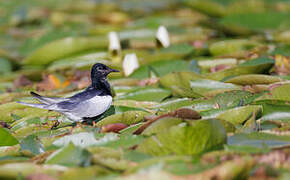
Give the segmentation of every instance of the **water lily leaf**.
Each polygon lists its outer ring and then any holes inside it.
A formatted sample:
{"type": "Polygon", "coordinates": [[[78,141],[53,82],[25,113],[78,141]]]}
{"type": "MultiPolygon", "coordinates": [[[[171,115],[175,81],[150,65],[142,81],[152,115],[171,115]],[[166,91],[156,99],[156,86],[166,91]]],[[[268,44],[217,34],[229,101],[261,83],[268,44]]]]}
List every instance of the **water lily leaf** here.
{"type": "Polygon", "coordinates": [[[146,111],[146,109],[149,109],[158,104],[158,102],[148,101],[140,101],[124,99],[125,100],[115,100],[113,103],[116,109],[116,113],[121,112],[129,111],[129,110],[146,111]]]}
{"type": "Polygon", "coordinates": [[[261,153],[269,153],[270,151],[270,149],[265,147],[256,147],[248,145],[237,145],[239,146],[233,145],[225,145],[225,150],[229,152],[242,153],[248,153],[252,154],[261,153]]]}
{"type": "MultiPolygon", "coordinates": [[[[150,138],[145,139],[143,143],[138,146],[137,150],[143,152],[148,153],[154,155],[158,155],[177,154],[182,155],[186,154],[189,155],[193,154],[197,154],[208,151],[221,148],[226,141],[226,133],[224,128],[222,124],[217,120],[211,119],[206,120],[201,120],[189,121],[183,122],[177,125],[173,125],[170,127],[163,129],[164,123],[168,123],[165,121],[158,126],[154,127],[155,134],[152,134],[150,138]]],[[[147,134],[149,130],[146,129],[143,133],[147,134]]],[[[158,122],[157,121],[150,126],[155,126],[154,124],[158,122]]]]}
{"type": "Polygon", "coordinates": [[[237,90],[241,90],[241,87],[235,85],[230,83],[225,83],[217,81],[209,80],[205,79],[201,79],[201,80],[190,81],[190,86],[191,90],[195,92],[197,94],[199,94],[203,96],[211,95],[217,92],[222,93],[220,92],[226,91],[237,90]]]}
{"type": "Polygon", "coordinates": [[[74,145],[73,143],[70,143],[68,144],[62,148],[56,151],[47,158],[45,163],[48,164],[57,164],[70,167],[81,166],[86,166],[90,165],[91,158],[91,154],[86,150],[74,145]]]}
{"type": "Polygon", "coordinates": [[[97,143],[97,141],[94,134],[92,133],[84,132],[80,132],[82,133],[78,133],[70,135],[65,136],[55,140],[52,144],[59,147],[66,146],[70,143],[72,143],[76,146],[83,147],[88,147],[93,145],[97,143]]]}
{"type": "Polygon", "coordinates": [[[202,111],[216,109],[223,109],[231,107],[235,107],[249,104],[262,95],[263,94],[251,94],[251,93],[247,91],[235,90],[236,91],[232,91],[219,94],[214,97],[213,98],[204,100],[205,99],[197,99],[193,101],[193,105],[194,109],[198,111],[202,111]]]}
{"type": "Polygon", "coordinates": [[[172,72],[186,71],[190,71],[190,66],[188,62],[180,60],[169,60],[165,61],[159,61],[147,64],[142,66],[135,71],[130,77],[138,79],[150,78],[150,71],[153,69],[154,72],[157,72],[158,76],[162,76],[172,72]]]}
{"type": "Polygon", "coordinates": [[[230,109],[219,114],[216,118],[219,119],[227,121],[235,125],[240,125],[246,122],[252,115],[257,116],[261,115],[262,107],[263,106],[257,105],[249,105],[247,106],[238,107],[231,109],[230,109]]]}
{"type": "Polygon", "coordinates": [[[141,122],[142,123],[134,124],[126,128],[121,130],[119,133],[122,134],[132,134],[143,125],[145,124],[141,122]]]}
{"type": "Polygon", "coordinates": [[[66,57],[70,55],[78,53],[83,51],[96,49],[101,48],[106,48],[107,46],[107,40],[103,38],[95,38],[75,37],[68,37],[66,38],[50,42],[36,50],[36,51],[26,58],[25,57],[24,62],[25,64],[34,65],[46,65],[58,59],[66,57]]]}
{"type": "MultiPolygon", "coordinates": [[[[168,156],[154,156],[151,158],[147,159],[142,162],[138,163],[137,166],[132,167],[126,171],[129,173],[137,172],[140,170],[146,170],[150,169],[155,166],[158,169],[156,170],[160,170],[161,167],[159,166],[157,167],[154,165],[159,164],[168,164],[174,162],[178,162],[183,161],[181,162],[186,162],[190,163],[191,160],[192,162],[192,158],[189,156],[172,155],[168,156]]],[[[139,153],[141,152],[136,151],[139,153]]],[[[161,179],[163,179],[162,177],[161,179]]],[[[154,174],[155,176],[155,173],[154,174]]]]}
{"type": "Polygon", "coordinates": [[[173,111],[174,110],[182,107],[189,106],[193,104],[193,101],[191,99],[187,98],[176,98],[178,99],[169,100],[156,105],[151,108],[156,109],[157,109],[173,111]]]}
{"type": "Polygon", "coordinates": [[[141,101],[160,101],[169,96],[171,93],[169,90],[158,88],[144,87],[146,88],[141,88],[137,90],[132,91],[118,97],[116,98],[119,99],[125,99],[141,101]]]}
{"type": "Polygon", "coordinates": [[[73,68],[73,69],[76,68],[81,69],[79,68],[89,67],[96,63],[99,63],[108,64],[110,63],[106,60],[108,55],[107,54],[106,52],[98,52],[96,53],[90,53],[73,57],[70,57],[62,59],[52,62],[50,66],[48,68],[49,71],[53,71],[62,70],[73,68]]]}
{"type": "Polygon", "coordinates": [[[272,66],[274,64],[274,60],[273,59],[265,58],[260,58],[252,60],[251,60],[241,64],[239,66],[213,73],[210,73],[206,74],[206,77],[210,79],[217,80],[221,80],[235,76],[247,74],[258,74],[267,72],[272,66]]]}
{"type": "Polygon", "coordinates": [[[249,74],[247,75],[242,75],[238,76],[228,79],[224,82],[229,83],[230,83],[242,85],[246,85],[261,84],[271,84],[273,83],[282,81],[282,79],[278,77],[268,75],[254,74],[249,74]]]}
{"type": "Polygon", "coordinates": [[[67,169],[68,168],[63,166],[57,165],[38,165],[34,163],[9,163],[1,165],[0,166],[0,177],[4,179],[17,179],[19,176],[20,173],[23,177],[26,177],[31,174],[38,173],[48,173],[51,175],[57,176],[60,173],[62,173],[66,171],[67,169]]]}
{"type": "Polygon", "coordinates": [[[144,137],[130,134],[121,134],[118,138],[117,140],[108,141],[101,145],[102,144],[98,144],[105,147],[116,148],[130,148],[140,144],[144,139],[144,137]]]}
{"type": "Polygon", "coordinates": [[[43,120],[38,117],[34,115],[30,116],[29,116],[22,118],[21,118],[10,125],[12,126],[11,130],[15,131],[25,126],[30,125],[30,124],[41,125],[42,121],[43,122],[45,121],[43,120]]]}
{"type": "Polygon", "coordinates": [[[231,28],[229,27],[234,26],[236,28],[241,28],[256,31],[262,31],[266,29],[270,29],[285,28],[290,27],[290,25],[288,22],[290,15],[289,13],[277,12],[262,12],[260,13],[249,13],[237,14],[233,14],[226,16],[220,20],[220,23],[225,26],[231,28]]]}
{"type": "Polygon", "coordinates": [[[21,150],[26,152],[27,151],[32,154],[35,155],[40,154],[44,152],[44,148],[41,142],[38,138],[38,137],[34,135],[30,135],[20,141],[21,150]]]}
{"type": "Polygon", "coordinates": [[[203,60],[199,60],[198,62],[198,66],[204,69],[209,69],[213,67],[215,67],[221,65],[233,65],[233,66],[238,64],[238,60],[235,58],[224,58],[220,59],[214,59],[206,60],[208,59],[203,60]]]}
{"type": "Polygon", "coordinates": [[[188,0],[187,3],[193,8],[198,10],[211,16],[222,16],[226,14],[226,11],[225,6],[224,6],[220,3],[213,1],[209,0],[201,1],[196,1],[188,0]]]}
{"type": "Polygon", "coordinates": [[[290,145],[290,136],[284,136],[271,134],[265,133],[260,133],[255,132],[247,134],[243,133],[237,134],[228,137],[228,144],[230,145],[239,146],[243,146],[245,145],[254,147],[267,148],[276,148],[288,146],[290,145]]]}
{"type": "Polygon", "coordinates": [[[129,151],[124,154],[124,159],[125,159],[135,162],[143,162],[145,160],[151,159],[152,157],[152,156],[147,154],[136,151],[129,151]]]}
{"type": "Polygon", "coordinates": [[[21,55],[24,56],[29,54],[37,49],[37,48],[42,46],[46,44],[55,40],[67,37],[76,35],[76,32],[70,31],[64,32],[66,31],[53,30],[46,33],[40,37],[27,38],[21,46],[20,51],[21,55]]]}
{"type": "Polygon", "coordinates": [[[172,90],[173,95],[177,96],[186,97],[201,97],[201,95],[197,94],[190,90],[190,86],[189,82],[195,80],[203,79],[203,76],[193,72],[175,72],[166,75],[160,78],[160,84],[164,87],[172,90]]]}
{"type": "Polygon", "coordinates": [[[12,146],[18,144],[18,140],[9,133],[8,130],[4,129],[5,128],[0,128],[0,146],[12,146]]]}
{"type": "Polygon", "coordinates": [[[10,62],[11,61],[6,60],[8,59],[0,58],[0,74],[7,73],[7,72],[11,72],[12,70],[12,66],[10,62]]]}
{"type": "Polygon", "coordinates": [[[246,52],[252,50],[260,45],[256,42],[251,40],[239,39],[235,39],[237,40],[227,40],[216,42],[210,45],[209,50],[212,55],[217,56],[232,56],[239,57],[244,56],[246,52]]]}
{"type": "Polygon", "coordinates": [[[279,100],[290,101],[289,90],[290,92],[290,83],[286,83],[284,84],[278,85],[270,90],[270,96],[269,94],[270,99],[275,99],[279,100]]]}
{"type": "Polygon", "coordinates": [[[290,122],[290,107],[288,103],[290,103],[287,101],[281,102],[272,101],[263,100],[255,102],[255,104],[261,104],[263,107],[263,115],[261,119],[261,121],[267,121],[282,122],[280,123],[286,122],[290,122]]]}
{"type": "Polygon", "coordinates": [[[127,125],[129,125],[137,123],[141,121],[143,121],[144,116],[149,114],[148,112],[142,111],[125,111],[127,112],[112,115],[107,117],[96,123],[96,126],[99,127],[109,124],[118,123],[123,123],[127,125]]]}
{"type": "Polygon", "coordinates": [[[77,180],[82,179],[91,180],[96,179],[97,176],[105,175],[111,172],[106,167],[96,166],[97,165],[89,167],[81,168],[71,168],[63,173],[64,174],[60,175],[58,179],[61,180],[77,180]]]}
{"type": "Polygon", "coordinates": [[[181,123],[182,121],[182,119],[177,118],[173,118],[169,117],[168,118],[164,118],[160,119],[153,123],[142,132],[142,135],[153,135],[161,131],[167,130],[169,128],[174,125],[177,125],[181,123]]]}

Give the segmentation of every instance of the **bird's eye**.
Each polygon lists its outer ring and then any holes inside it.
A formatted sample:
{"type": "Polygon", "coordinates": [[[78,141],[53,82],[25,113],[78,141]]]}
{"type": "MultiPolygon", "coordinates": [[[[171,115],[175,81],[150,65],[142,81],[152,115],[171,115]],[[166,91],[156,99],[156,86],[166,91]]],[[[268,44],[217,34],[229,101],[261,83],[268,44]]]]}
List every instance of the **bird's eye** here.
{"type": "Polygon", "coordinates": [[[97,70],[103,70],[103,69],[100,65],[98,68],[97,66],[97,70]]]}

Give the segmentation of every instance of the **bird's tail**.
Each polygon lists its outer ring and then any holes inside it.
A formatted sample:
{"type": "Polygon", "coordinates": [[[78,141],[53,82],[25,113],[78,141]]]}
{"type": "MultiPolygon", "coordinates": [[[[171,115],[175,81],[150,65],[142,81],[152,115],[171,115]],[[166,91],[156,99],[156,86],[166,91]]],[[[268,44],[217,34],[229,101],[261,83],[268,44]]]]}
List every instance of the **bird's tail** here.
{"type": "Polygon", "coordinates": [[[36,93],[31,91],[30,94],[40,102],[45,104],[49,104],[51,103],[47,100],[46,99],[46,98],[36,93]]]}
{"type": "Polygon", "coordinates": [[[17,103],[28,106],[37,108],[46,109],[47,109],[48,104],[47,106],[47,104],[42,104],[28,103],[19,101],[15,102],[17,103]]]}

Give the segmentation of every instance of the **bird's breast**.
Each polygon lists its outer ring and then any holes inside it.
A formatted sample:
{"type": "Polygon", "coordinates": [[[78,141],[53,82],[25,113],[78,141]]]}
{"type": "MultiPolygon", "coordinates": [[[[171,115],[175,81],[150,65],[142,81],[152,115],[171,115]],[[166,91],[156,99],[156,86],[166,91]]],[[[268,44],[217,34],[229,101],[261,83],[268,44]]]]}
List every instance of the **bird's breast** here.
{"type": "Polygon", "coordinates": [[[108,109],[109,109],[112,103],[112,97],[110,96],[95,96],[87,101],[84,105],[84,107],[82,107],[84,114],[86,114],[86,115],[82,117],[94,117],[103,113],[108,109]]]}

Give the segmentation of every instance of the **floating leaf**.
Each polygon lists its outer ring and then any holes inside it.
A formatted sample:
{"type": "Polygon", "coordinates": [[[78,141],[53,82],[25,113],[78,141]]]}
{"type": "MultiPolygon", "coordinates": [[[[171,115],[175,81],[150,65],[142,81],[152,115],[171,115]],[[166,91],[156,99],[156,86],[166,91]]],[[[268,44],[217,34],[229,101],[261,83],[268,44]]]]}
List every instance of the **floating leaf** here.
{"type": "Polygon", "coordinates": [[[89,67],[96,63],[98,63],[109,64],[109,63],[106,59],[108,55],[107,54],[106,52],[98,52],[96,53],[90,53],[78,56],[65,58],[52,62],[48,69],[50,71],[64,70],[72,68],[74,69],[77,68],[79,69],[89,67]]]}
{"type": "Polygon", "coordinates": [[[129,125],[137,123],[143,120],[144,116],[149,114],[148,112],[140,111],[126,111],[126,112],[113,115],[107,117],[96,123],[98,124],[95,124],[99,127],[109,124],[118,123],[123,123],[129,125]]]}
{"type": "Polygon", "coordinates": [[[216,118],[218,119],[225,120],[235,125],[240,125],[246,122],[252,116],[259,116],[259,113],[261,116],[262,106],[256,105],[249,105],[247,106],[238,107],[231,109],[230,109],[219,114],[216,118]]]}
{"type": "Polygon", "coordinates": [[[193,103],[193,101],[191,99],[187,98],[177,98],[179,99],[168,100],[159,104],[158,104],[152,107],[155,109],[162,109],[162,110],[164,109],[172,111],[181,107],[188,106],[192,105],[193,103]]]}
{"type": "Polygon", "coordinates": [[[269,84],[282,81],[282,79],[278,77],[267,75],[253,74],[249,74],[247,75],[242,75],[231,78],[226,80],[225,82],[230,83],[242,85],[246,85],[261,84],[269,84]]]}
{"type": "Polygon", "coordinates": [[[33,65],[46,65],[54,61],[83,51],[90,50],[107,47],[107,41],[106,39],[93,37],[94,38],[76,37],[69,37],[67,38],[66,38],[50,42],[47,44],[43,46],[38,49],[24,60],[25,65],[26,64],[33,65]]]}
{"type": "Polygon", "coordinates": [[[256,31],[257,30],[274,29],[281,28],[285,28],[289,27],[289,23],[287,23],[290,16],[290,14],[289,13],[277,12],[264,12],[262,13],[252,13],[234,14],[226,16],[222,19],[221,19],[220,23],[225,26],[230,28],[232,26],[238,28],[240,28],[252,30],[256,31]]]}
{"type": "Polygon", "coordinates": [[[148,64],[142,66],[133,73],[130,77],[140,79],[149,78],[150,76],[150,71],[152,70],[158,74],[158,76],[162,76],[172,72],[186,71],[190,71],[190,66],[188,62],[180,60],[169,60],[165,61],[159,61],[148,64]]]}
{"type": "Polygon", "coordinates": [[[9,130],[3,129],[5,128],[0,128],[0,146],[12,146],[18,144],[18,142],[16,138],[11,135],[8,131],[9,130]]]}
{"type": "Polygon", "coordinates": [[[32,154],[35,155],[40,154],[44,152],[44,148],[42,144],[38,138],[37,136],[33,135],[29,135],[20,142],[21,150],[23,151],[27,151],[32,154]]]}
{"type": "Polygon", "coordinates": [[[232,136],[228,137],[228,143],[229,145],[242,146],[246,145],[249,146],[264,148],[276,148],[288,146],[290,145],[290,136],[280,136],[272,134],[264,133],[258,133],[254,132],[252,133],[246,134],[242,133],[240,134],[236,134],[232,136]]]}
{"type": "Polygon", "coordinates": [[[235,56],[237,57],[244,56],[246,52],[247,52],[254,49],[259,46],[259,43],[258,43],[254,41],[241,39],[236,39],[238,40],[226,40],[217,42],[212,44],[209,48],[211,54],[215,56],[235,56]]]}
{"type": "Polygon", "coordinates": [[[48,164],[57,164],[70,167],[79,166],[86,166],[90,165],[91,154],[86,150],[74,145],[75,144],[70,143],[68,144],[62,148],[56,151],[47,158],[45,163],[48,164]]]}
{"type": "Polygon", "coordinates": [[[241,90],[241,87],[235,85],[230,83],[225,83],[217,81],[216,81],[204,79],[200,80],[190,81],[190,85],[191,89],[194,93],[199,94],[203,96],[211,95],[215,93],[216,95],[218,91],[220,94],[221,92],[235,90],[241,90]]]}
{"type": "Polygon", "coordinates": [[[259,58],[257,59],[251,60],[241,64],[239,66],[213,73],[208,73],[206,76],[207,78],[217,80],[221,80],[235,76],[247,74],[255,74],[264,73],[268,71],[272,66],[274,64],[274,60],[273,59],[263,58],[259,58]]]}
{"type": "Polygon", "coordinates": [[[160,101],[169,96],[171,93],[170,91],[165,89],[157,88],[145,87],[147,88],[141,88],[137,90],[132,91],[118,97],[118,99],[125,99],[141,101],[160,101]]]}
{"type": "Polygon", "coordinates": [[[12,70],[12,66],[10,62],[11,61],[6,60],[8,59],[0,58],[0,74],[7,73],[7,72],[11,72],[12,70]]]}
{"type": "MultiPolygon", "coordinates": [[[[164,128],[165,122],[166,124],[171,121],[164,118],[163,123],[157,121],[151,125],[154,129],[155,134],[152,134],[150,138],[144,140],[144,142],[138,146],[137,150],[148,153],[154,155],[179,154],[197,154],[208,151],[221,148],[226,141],[226,137],[225,130],[220,122],[212,119],[206,120],[187,121],[176,125],[178,123],[178,119],[173,119],[175,123],[171,125],[166,125],[167,128],[164,128]]],[[[147,134],[151,134],[150,126],[142,133],[147,134]]]]}
{"type": "Polygon", "coordinates": [[[73,143],[75,146],[84,147],[82,148],[86,147],[91,146],[97,143],[97,141],[94,134],[92,133],[84,132],[80,132],[82,133],[78,133],[70,135],[65,136],[58,139],[53,142],[52,144],[59,147],[67,146],[68,144],[73,143]]]}
{"type": "Polygon", "coordinates": [[[0,177],[4,179],[15,179],[19,178],[19,174],[23,175],[22,176],[22,177],[26,177],[29,175],[39,173],[47,173],[51,175],[57,176],[60,173],[62,173],[66,171],[67,169],[68,168],[63,166],[57,165],[38,165],[34,163],[6,163],[8,164],[4,164],[0,165],[0,177]]]}

